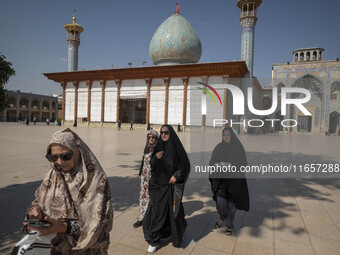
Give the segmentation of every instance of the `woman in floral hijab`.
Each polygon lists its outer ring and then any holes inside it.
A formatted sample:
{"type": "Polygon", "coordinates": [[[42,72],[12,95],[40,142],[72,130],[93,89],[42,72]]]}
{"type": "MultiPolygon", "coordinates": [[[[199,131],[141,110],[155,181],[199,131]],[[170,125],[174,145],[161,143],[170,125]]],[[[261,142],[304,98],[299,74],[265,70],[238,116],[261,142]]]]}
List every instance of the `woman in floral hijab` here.
{"type": "Polygon", "coordinates": [[[139,210],[139,215],[138,220],[132,225],[136,228],[140,227],[143,223],[143,219],[149,203],[149,194],[148,190],[149,180],[151,176],[151,172],[150,159],[159,136],[158,132],[154,130],[150,130],[149,132],[148,130],[147,137],[146,146],[145,146],[142,160],[139,173],[139,177],[141,181],[140,187],[139,210]]]}
{"type": "Polygon", "coordinates": [[[109,246],[109,233],[112,229],[113,217],[113,211],[111,203],[111,194],[109,184],[106,176],[100,164],[92,152],[79,136],[69,129],[55,132],[52,136],[48,146],[46,158],[51,162],[51,167],[41,184],[35,192],[35,199],[27,211],[27,217],[33,219],[44,219],[53,224],[47,228],[31,229],[39,231],[41,235],[48,235],[56,232],[56,236],[51,241],[51,254],[107,254],[107,250],[109,246]]]}

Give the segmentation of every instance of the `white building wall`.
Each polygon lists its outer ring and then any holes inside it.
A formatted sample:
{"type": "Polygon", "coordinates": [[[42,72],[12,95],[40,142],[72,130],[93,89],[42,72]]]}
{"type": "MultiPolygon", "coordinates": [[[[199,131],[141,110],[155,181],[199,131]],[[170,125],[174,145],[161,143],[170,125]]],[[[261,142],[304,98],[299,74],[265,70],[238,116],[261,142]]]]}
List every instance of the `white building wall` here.
{"type": "Polygon", "coordinates": [[[117,89],[115,81],[107,81],[106,84],[105,91],[105,95],[104,114],[104,122],[116,122],[116,117],[117,97],[117,89]]]}
{"type": "Polygon", "coordinates": [[[75,98],[74,96],[75,90],[72,82],[68,82],[66,86],[65,93],[65,120],[68,121],[73,121],[74,119],[74,102],[75,98]]]}
{"type": "Polygon", "coordinates": [[[164,80],[162,79],[152,79],[151,85],[150,98],[150,123],[153,124],[164,124],[164,120],[165,100],[165,91],[164,80]]]}
{"type": "Polygon", "coordinates": [[[177,125],[179,122],[182,126],[183,114],[183,103],[184,89],[183,82],[181,78],[172,78],[170,82],[169,91],[169,95],[168,116],[168,123],[170,124],[177,125]]]}
{"type": "Polygon", "coordinates": [[[186,125],[196,126],[200,126],[202,123],[201,105],[202,97],[202,91],[198,89],[199,85],[197,82],[202,82],[202,81],[201,77],[190,77],[188,82],[187,95],[187,108],[186,125]]]}
{"type": "Polygon", "coordinates": [[[79,82],[78,93],[78,112],[77,114],[78,118],[87,118],[87,114],[88,96],[88,88],[86,82],[79,82]]]}
{"type": "Polygon", "coordinates": [[[217,88],[222,86],[217,86],[217,84],[223,84],[223,78],[220,76],[213,76],[208,78],[208,84],[214,88],[219,95],[221,99],[222,103],[222,107],[219,100],[215,93],[208,88],[207,90],[211,93],[214,98],[216,102],[216,105],[214,102],[212,98],[207,93],[207,111],[206,122],[206,126],[213,126],[213,120],[216,119],[222,119],[223,117],[223,107],[225,107],[223,104],[224,95],[224,91],[223,88],[217,88]]]}
{"type": "Polygon", "coordinates": [[[146,91],[147,89],[146,85],[146,81],[143,79],[137,79],[135,80],[122,80],[121,87],[121,91],[132,91],[136,90],[140,91],[141,90],[146,91]]]}
{"type": "Polygon", "coordinates": [[[94,122],[100,122],[101,120],[101,88],[100,83],[99,81],[95,81],[92,83],[91,94],[91,111],[90,120],[94,122]]]}
{"type": "Polygon", "coordinates": [[[165,101],[165,93],[164,89],[162,90],[155,90],[151,89],[150,94],[150,123],[153,124],[164,124],[164,119],[165,101]]]}

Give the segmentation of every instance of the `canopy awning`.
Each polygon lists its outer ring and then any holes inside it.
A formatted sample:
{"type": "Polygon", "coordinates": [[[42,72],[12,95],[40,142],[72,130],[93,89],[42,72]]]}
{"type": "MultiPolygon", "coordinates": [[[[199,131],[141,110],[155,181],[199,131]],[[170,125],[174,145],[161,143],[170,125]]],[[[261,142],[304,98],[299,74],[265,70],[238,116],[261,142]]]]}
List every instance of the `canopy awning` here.
{"type": "Polygon", "coordinates": [[[146,92],[138,91],[121,91],[120,98],[122,100],[132,100],[145,99],[147,98],[147,94],[146,92]]]}

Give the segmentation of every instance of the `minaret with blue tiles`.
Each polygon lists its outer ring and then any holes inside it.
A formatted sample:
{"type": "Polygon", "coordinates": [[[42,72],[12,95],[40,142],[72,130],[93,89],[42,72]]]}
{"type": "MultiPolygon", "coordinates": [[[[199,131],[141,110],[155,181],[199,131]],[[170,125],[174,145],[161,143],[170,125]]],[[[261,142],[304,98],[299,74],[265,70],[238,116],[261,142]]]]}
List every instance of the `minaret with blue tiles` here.
{"type": "Polygon", "coordinates": [[[237,5],[241,10],[241,15],[240,22],[242,29],[241,55],[241,60],[245,61],[250,73],[250,77],[253,77],[254,52],[254,45],[255,27],[257,20],[257,9],[263,1],[261,0],[238,0],[237,5]]]}
{"type": "Polygon", "coordinates": [[[63,27],[66,29],[67,33],[68,53],[68,71],[77,71],[78,69],[78,50],[80,43],[80,35],[82,31],[83,33],[83,27],[76,23],[75,10],[74,11],[74,15],[72,19],[73,21],[71,24],[67,24],[63,27]]]}

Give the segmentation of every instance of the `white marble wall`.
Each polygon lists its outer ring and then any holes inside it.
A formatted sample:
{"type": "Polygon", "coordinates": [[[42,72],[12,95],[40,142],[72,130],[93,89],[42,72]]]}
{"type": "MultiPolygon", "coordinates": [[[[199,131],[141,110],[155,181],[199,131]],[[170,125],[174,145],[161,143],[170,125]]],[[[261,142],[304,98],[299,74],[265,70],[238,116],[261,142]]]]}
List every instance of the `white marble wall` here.
{"type": "Polygon", "coordinates": [[[105,91],[105,95],[104,114],[104,122],[116,122],[116,117],[117,97],[117,89],[115,81],[107,81],[106,84],[105,91]]]}
{"type": "Polygon", "coordinates": [[[183,116],[183,103],[184,89],[183,82],[181,78],[173,78],[170,80],[169,93],[168,116],[168,124],[170,124],[177,125],[179,122],[182,126],[183,116]]]}
{"type": "Polygon", "coordinates": [[[164,124],[164,119],[165,101],[165,92],[163,87],[162,90],[156,90],[152,88],[151,87],[150,96],[150,123],[155,124],[164,124]]]}
{"type": "Polygon", "coordinates": [[[208,78],[208,84],[212,86],[220,96],[222,103],[222,107],[217,97],[214,92],[209,89],[208,90],[212,95],[217,103],[215,104],[212,98],[207,94],[207,111],[206,122],[206,126],[213,126],[213,120],[216,119],[222,119],[223,117],[223,107],[225,107],[223,104],[224,95],[224,91],[222,88],[218,89],[218,86],[214,86],[218,84],[223,84],[223,80],[222,77],[214,76],[208,78]]]}
{"type": "Polygon", "coordinates": [[[190,77],[188,82],[187,97],[187,112],[186,123],[187,125],[198,126],[202,124],[201,104],[202,100],[202,91],[198,89],[199,85],[197,82],[202,82],[202,81],[201,77],[190,77]]]}
{"type": "Polygon", "coordinates": [[[95,81],[92,83],[91,94],[91,110],[90,121],[96,122],[100,122],[101,120],[101,92],[102,90],[99,81],[95,81]]]}
{"type": "Polygon", "coordinates": [[[121,91],[128,91],[141,90],[145,90],[146,92],[146,81],[143,79],[138,79],[134,80],[122,80],[121,87],[121,91]]]}
{"type": "Polygon", "coordinates": [[[74,119],[74,104],[75,96],[74,98],[75,90],[72,82],[68,82],[66,87],[65,94],[65,120],[68,121],[73,121],[74,119]]]}
{"type": "Polygon", "coordinates": [[[88,98],[88,88],[86,82],[79,82],[78,91],[78,112],[77,114],[78,118],[87,118],[87,114],[88,98]]]}
{"type": "MultiPolygon", "coordinates": [[[[202,124],[202,91],[196,88],[203,86],[196,82],[202,82],[202,77],[190,77],[188,82],[187,101],[187,112],[186,125],[198,126],[202,124]]],[[[177,125],[179,122],[182,126],[183,110],[183,104],[184,88],[182,78],[173,78],[170,80],[169,93],[168,118],[168,124],[177,125]]],[[[165,92],[164,79],[152,79],[150,95],[150,123],[155,124],[164,124],[165,92]]],[[[104,122],[116,122],[117,90],[116,83],[113,81],[107,81],[105,91],[104,118],[104,122]]],[[[101,87],[99,81],[94,81],[92,85],[91,94],[91,121],[97,122],[101,121],[101,87]]],[[[146,83],[144,79],[138,80],[122,80],[121,95],[130,96],[146,94],[147,90],[146,83]]],[[[216,95],[211,91],[217,103],[216,105],[208,94],[207,97],[207,109],[206,126],[213,126],[213,119],[219,119],[223,117],[223,108],[220,104],[216,95]]],[[[87,86],[85,82],[80,82],[78,90],[78,118],[87,118],[87,86]]],[[[66,86],[65,116],[65,120],[74,120],[74,89],[73,85],[70,81],[66,86]]],[[[223,84],[223,78],[217,77],[209,77],[208,84],[214,87],[219,94],[223,104],[223,89],[213,86],[216,84],[223,84]]]]}

